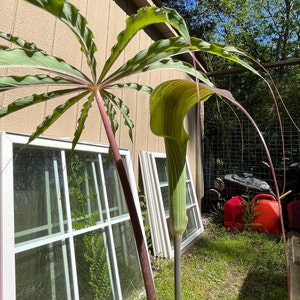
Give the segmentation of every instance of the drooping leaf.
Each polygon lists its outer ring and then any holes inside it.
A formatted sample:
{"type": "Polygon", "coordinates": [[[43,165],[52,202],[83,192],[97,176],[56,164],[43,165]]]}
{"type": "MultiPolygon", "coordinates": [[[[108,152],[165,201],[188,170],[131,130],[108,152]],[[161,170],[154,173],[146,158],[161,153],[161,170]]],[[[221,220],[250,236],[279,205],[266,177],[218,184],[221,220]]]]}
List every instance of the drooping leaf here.
{"type": "Polygon", "coordinates": [[[201,72],[195,73],[194,68],[186,63],[182,65],[178,64],[175,66],[172,60],[167,61],[166,58],[176,55],[192,51],[202,51],[213,55],[217,55],[241,65],[257,75],[258,73],[250,64],[238,57],[238,55],[252,59],[252,58],[238,49],[231,46],[222,45],[214,43],[210,43],[198,38],[191,38],[190,44],[183,37],[175,37],[167,39],[160,40],[151,44],[149,48],[141,51],[123,65],[108,77],[105,81],[112,81],[119,80],[127,76],[148,70],[152,70],[160,66],[166,68],[169,62],[171,68],[178,67],[183,68],[191,74],[199,76],[199,80],[204,80],[204,82],[209,83],[209,81],[201,72]],[[162,62],[166,64],[162,66],[162,62]]]}
{"type": "Polygon", "coordinates": [[[43,52],[43,50],[39,48],[34,44],[36,43],[29,42],[19,37],[13,36],[13,35],[2,32],[0,32],[0,38],[1,38],[10,42],[21,47],[22,48],[26,50],[38,51],[43,52]]]}
{"type": "Polygon", "coordinates": [[[97,48],[94,42],[94,36],[91,30],[87,26],[87,20],[80,14],[78,9],[73,5],[67,1],[57,0],[59,1],[47,0],[24,0],[30,3],[45,10],[61,20],[63,22],[70,28],[77,38],[81,46],[81,50],[85,55],[87,59],[88,64],[91,68],[92,73],[94,80],[96,77],[96,61],[94,55],[97,50],[97,48]]]}
{"type": "Polygon", "coordinates": [[[23,76],[6,76],[0,77],[0,92],[17,88],[28,86],[33,86],[40,85],[47,86],[52,85],[50,86],[59,85],[65,85],[63,86],[69,85],[74,86],[74,84],[78,84],[78,83],[58,76],[56,77],[51,77],[45,74],[38,74],[38,75],[31,76],[33,75],[23,76]]]}
{"type": "Polygon", "coordinates": [[[129,131],[129,136],[132,141],[132,132],[134,125],[133,121],[129,118],[129,109],[124,103],[121,99],[113,94],[106,91],[103,91],[102,94],[105,99],[108,100],[116,106],[119,110],[124,120],[124,124],[128,127],[129,131]]]}
{"type": "Polygon", "coordinates": [[[45,101],[61,96],[79,91],[80,91],[80,87],[75,89],[69,89],[53,91],[40,94],[35,94],[25,97],[20,98],[14,101],[7,106],[0,109],[0,118],[1,118],[17,111],[26,107],[45,101]]]}
{"type": "Polygon", "coordinates": [[[83,73],[76,68],[68,64],[63,60],[59,58],[49,55],[39,51],[34,51],[19,49],[0,49],[0,67],[30,67],[45,70],[53,73],[57,73],[64,77],[69,78],[79,83],[86,84],[90,84],[91,82],[89,78],[83,73]]]}
{"type": "Polygon", "coordinates": [[[117,131],[119,126],[118,122],[115,117],[116,115],[116,111],[113,104],[110,100],[109,97],[106,97],[106,94],[104,90],[103,90],[101,91],[100,91],[102,98],[104,102],[104,104],[106,108],[106,114],[108,115],[113,132],[114,136],[116,132],[117,131]]]}
{"type": "Polygon", "coordinates": [[[155,7],[145,7],[138,10],[137,14],[130,16],[126,21],[126,26],[125,30],[120,33],[117,38],[117,42],[111,50],[111,54],[104,66],[98,82],[102,81],[113,64],[123,50],[129,42],[135,35],[138,31],[150,25],[158,23],[165,23],[170,25],[176,29],[180,35],[184,37],[185,41],[189,42],[190,36],[184,20],[175,10],[164,7],[159,8],[155,7]]]}
{"type": "Polygon", "coordinates": [[[105,80],[104,82],[115,81],[130,75],[138,73],[143,69],[151,64],[171,56],[174,55],[190,51],[190,45],[181,37],[175,37],[173,38],[160,40],[151,44],[149,48],[141,51],[137,53],[134,57],[130,59],[124,64],[109,76],[105,80]]]}
{"type": "Polygon", "coordinates": [[[94,99],[94,95],[92,94],[90,94],[87,101],[84,103],[82,107],[80,116],[77,122],[77,126],[72,143],[72,149],[74,149],[77,144],[80,137],[84,129],[86,120],[88,116],[88,113],[91,107],[92,107],[92,103],[94,99]]]}
{"type": "Polygon", "coordinates": [[[233,46],[229,45],[225,45],[217,43],[210,43],[202,40],[198,38],[192,37],[191,40],[192,49],[196,51],[201,51],[206,52],[210,54],[218,56],[236,63],[244,67],[253,73],[259,76],[260,76],[259,72],[256,70],[246,61],[238,57],[240,56],[246,58],[251,61],[255,63],[255,59],[250,55],[244,51],[241,50],[233,46]]]}
{"type": "Polygon", "coordinates": [[[75,104],[81,99],[91,92],[89,91],[85,91],[69,99],[64,103],[60,105],[55,108],[52,114],[47,116],[42,123],[38,125],[35,132],[30,135],[28,142],[29,143],[40,136],[43,132],[47,130],[50,126],[70,108],[75,104]]]}
{"type": "MultiPolygon", "coordinates": [[[[153,90],[150,86],[143,85],[136,83],[130,82],[128,83],[117,83],[112,85],[111,87],[114,88],[114,87],[121,88],[136,90],[137,91],[146,93],[150,94],[153,90]]],[[[110,88],[110,86],[107,86],[107,88],[110,88]]]]}
{"type": "Polygon", "coordinates": [[[197,77],[200,81],[209,85],[212,86],[214,85],[207,76],[203,73],[197,70],[190,64],[184,61],[182,61],[170,58],[171,59],[164,59],[150,65],[141,70],[143,72],[155,70],[170,69],[176,69],[174,70],[185,72],[185,73],[190,75],[193,77],[197,77]]]}

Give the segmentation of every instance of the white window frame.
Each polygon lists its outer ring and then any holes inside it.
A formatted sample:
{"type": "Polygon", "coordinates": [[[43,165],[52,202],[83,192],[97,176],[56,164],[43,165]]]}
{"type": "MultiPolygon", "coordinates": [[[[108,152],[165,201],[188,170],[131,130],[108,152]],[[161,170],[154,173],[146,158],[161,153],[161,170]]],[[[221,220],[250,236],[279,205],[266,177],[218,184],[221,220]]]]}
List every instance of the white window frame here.
{"type": "MultiPolygon", "coordinates": [[[[166,158],[166,153],[147,152],[141,151],[139,155],[140,166],[143,184],[143,188],[146,199],[146,204],[149,217],[148,218],[151,234],[152,244],[154,255],[169,258],[174,258],[174,249],[171,242],[167,222],[168,214],[166,213],[162,196],[161,189],[162,186],[159,180],[156,164],[156,158],[166,158]]],[[[181,251],[195,241],[204,230],[201,216],[197,199],[189,165],[188,158],[186,158],[187,173],[188,177],[186,183],[190,185],[191,197],[192,203],[186,205],[186,210],[191,209],[195,210],[195,221],[197,225],[197,230],[196,230],[186,238],[183,239],[181,246],[181,251]]]]}
{"type": "MultiPolygon", "coordinates": [[[[16,248],[15,244],[14,221],[14,196],[13,173],[13,143],[26,144],[28,140],[28,136],[24,135],[12,134],[4,132],[0,132],[0,204],[0,276],[0,299],[4,300],[8,299],[12,300],[16,299],[15,260],[15,254],[27,248],[25,243],[16,248]]],[[[134,174],[129,151],[121,149],[120,154],[125,158],[130,184],[132,188],[134,199],[138,212],[140,223],[143,229],[142,214],[140,208],[134,174]]],[[[61,149],[61,151],[70,150],[72,145],[70,141],[60,141],[52,139],[42,138],[37,138],[29,145],[37,146],[41,146],[46,149],[53,148],[61,149]]],[[[107,218],[106,222],[96,225],[91,229],[97,229],[108,228],[109,234],[108,238],[111,244],[114,245],[112,229],[113,224],[130,220],[129,214],[127,213],[119,217],[107,218]]],[[[80,143],[76,146],[75,150],[88,151],[95,153],[108,153],[108,149],[107,145],[100,144],[80,143]]],[[[86,228],[73,232],[64,232],[64,237],[69,239],[71,245],[73,242],[73,237],[88,230],[86,228]]],[[[114,299],[122,299],[120,282],[117,282],[117,289],[112,290],[114,299]]],[[[67,177],[63,174],[65,198],[69,199],[67,177]]],[[[72,222],[69,204],[66,205],[67,213],[67,222],[72,222]]],[[[75,256],[71,249],[71,264],[76,268],[75,256]]],[[[63,236],[58,236],[52,235],[53,243],[57,240],[61,240],[63,236]]],[[[75,300],[79,300],[78,288],[74,290],[75,300]]],[[[112,263],[116,264],[117,260],[116,254],[112,256],[112,263]]],[[[73,281],[74,287],[77,282],[77,276],[73,274],[73,281]]],[[[39,242],[38,240],[34,243],[46,243],[42,240],[39,242]]],[[[113,270],[118,277],[118,269],[113,270]]],[[[107,199],[105,209],[108,210],[107,199]]],[[[68,199],[65,203],[69,203],[68,199]]]]}

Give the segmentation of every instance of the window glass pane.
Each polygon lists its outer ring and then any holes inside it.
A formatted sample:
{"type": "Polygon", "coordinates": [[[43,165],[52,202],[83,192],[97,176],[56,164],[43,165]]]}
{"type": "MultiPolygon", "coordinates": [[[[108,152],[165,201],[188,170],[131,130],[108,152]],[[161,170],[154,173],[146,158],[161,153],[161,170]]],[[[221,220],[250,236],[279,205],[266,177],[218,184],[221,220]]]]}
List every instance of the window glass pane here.
{"type": "Polygon", "coordinates": [[[166,158],[156,157],[155,160],[157,168],[157,169],[159,180],[161,184],[164,183],[166,184],[168,180],[167,169],[166,158]]]}
{"type": "Polygon", "coordinates": [[[188,222],[186,230],[183,235],[183,240],[184,240],[190,236],[193,233],[198,230],[199,226],[200,226],[197,222],[198,219],[196,215],[197,213],[196,209],[194,206],[189,208],[188,207],[187,212],[188,222]]]}
{"type": "Polygon", "coordinates": [[[15,158],[14,165],[14,193],[15,227],[15,239],[17,243],[65,231],[65,224],[63,221],[65,218],[65,208],[63,199],[62,172],[60,152],[56,150],[47,150],[35,147],[28,147],[22,148],[22,146],[14,145],[15,158]]]}
{"type": "Polygon", "coordinates": [[[169,196],[168,181],[167,166],[166,162],[166,158],[156,157],[155,160],[159,181],[164,208],[167,215],[169,214],[169,196]]]}
{"type": "Polygon", "coordinates": [[[195,203],[192,189],[191,182],[192,181],[187,181],[186,186],[186,204],[189,205],[193,204],[195,203]]]}
{"type": "Polygon", "coordinates": [[[74,240],[75,244],[76,262],[78,280],[80,299],[88,300],[101,299],[105,300],[108,299],[113,299],[112,289],[113,285],[111,281],[111,277],[109,271],[109,260],[106,237],[102,230],[94,231],[82,235],[76,236],[74,240]]]}
{"type": "Polygon", "coordinates": [[[113,157],[108,157],[108,155],[103,155],[102,157],[103,163],[103,167],[105,176],[105,180],[107,193],[108,201],[110,212],[110,216],[111,218],[119,216],[128,213],[128,211],[123,192],[120,182],[116,167],[113,161],[113,157]]]}
{"type": "Polygon", "coordinates": [[[28,300],[67,299],[74,299],[73,292],[73,285],[71,279],[72,277],[70,273],[68,256],[69,250],[69,246],[64,240],[59,242],[53,243],[16,254],[16,291],[17,299],[28,300]]]}
{"type": "Polygon", "coordinates": [[[140,292],[144,289],[144,287],[139,261],[138,259],[136,246],[133,235],[131,224],[130,220],[117,224],[112,227],[113,231],[116,254],[122,292],[123,299],[133,299],[138,296],[140,292]]]}
{"type": "Polygon", "coordinates": [[[169,197],[169,190],[168,185],[164,186],[161,186],[161,194],[166,215],[169,215],[170,204],[169,197]]]}
{"type": "Polygon", "coordinates": [[[76,151],[71,157],[69,152],[67,156],[68,166],[68,178],[70,201],[72,214],[73,226],[74,229],[80,229],[94,225],[106,218],[103,190],[103,184],[101,180],[101,175],[99,169],[100,165],[98,154],[89,152],[82,152],[76,151]]]}

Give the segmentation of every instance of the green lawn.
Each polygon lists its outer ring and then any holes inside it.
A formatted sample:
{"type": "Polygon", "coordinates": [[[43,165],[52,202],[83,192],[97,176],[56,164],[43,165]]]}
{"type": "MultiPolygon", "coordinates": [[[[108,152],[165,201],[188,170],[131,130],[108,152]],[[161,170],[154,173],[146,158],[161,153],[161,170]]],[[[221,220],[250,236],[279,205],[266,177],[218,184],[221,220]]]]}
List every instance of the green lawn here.
{"type": "MultiPolygon", "coordinates": [[[[202,300],[206,299],[211,300],[218,299],[231,300],[229,299],[248,300],[272,299],[281,300],[288,299],[286,268],[284,253],[284,247],[280,236],[257,233],[249,231],[239,232],[234,232],[226,230],[220,223],[214,222],[206,222],[205,231],[194,245],[182,255],[182,300],[189,300],[196,299],[202,300]]],[[[174,299],[173,288],[173,262],[169,260],[156,259],[155,282],[157,293],[157,298],[163,300],[174,299]]]]}

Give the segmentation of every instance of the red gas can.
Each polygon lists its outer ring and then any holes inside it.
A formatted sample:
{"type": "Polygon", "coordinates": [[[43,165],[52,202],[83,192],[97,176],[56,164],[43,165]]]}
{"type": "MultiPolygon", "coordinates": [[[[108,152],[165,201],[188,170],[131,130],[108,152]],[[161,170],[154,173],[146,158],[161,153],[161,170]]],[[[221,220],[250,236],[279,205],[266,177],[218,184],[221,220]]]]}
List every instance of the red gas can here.
{"type": "Polygon", "coordinates": [[[277,234],[281,233],[280,213],[279,204],[275,198],[275,197],[269,194],[258,194],[252,199],[255,203],[254,208],[254,212],[255,216],[252,223],[251,229],[256,231],[272,233],[277,234]]]}
{"type": "Polygon", "coordinates": [[[300,201],[298,200],[294,200],[287,205],[288,219],[288,227],[291,229],[300,229],[300,201]]]}
{"type": "Polygon", "coordinates": [[[233,197],[224,204],[224,226],[228,228],[242,230],[244,229],[244,222],[242,218],[242,203],[246,201],[241,197],[239,196],[234,196],[236,197],[233,197]]]}

